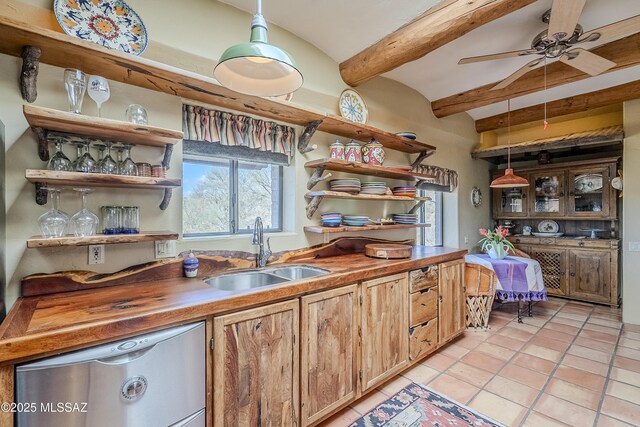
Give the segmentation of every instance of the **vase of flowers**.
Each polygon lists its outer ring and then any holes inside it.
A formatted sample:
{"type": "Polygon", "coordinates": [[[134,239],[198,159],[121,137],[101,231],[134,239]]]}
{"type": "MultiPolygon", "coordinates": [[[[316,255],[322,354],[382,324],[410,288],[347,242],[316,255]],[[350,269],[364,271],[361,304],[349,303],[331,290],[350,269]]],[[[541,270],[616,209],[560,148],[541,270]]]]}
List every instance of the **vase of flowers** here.
{"type": "Polygon", "coordinates": [[[479,242],[482,246],[482,250],[486,252],[491,259],[504,259],[510,250],[514,250],[512,243],[506,239],[509,230],[500,226],[493,230],[485,229],[481,228],[479,231],[482,236],[484,236],[479,242]]]}

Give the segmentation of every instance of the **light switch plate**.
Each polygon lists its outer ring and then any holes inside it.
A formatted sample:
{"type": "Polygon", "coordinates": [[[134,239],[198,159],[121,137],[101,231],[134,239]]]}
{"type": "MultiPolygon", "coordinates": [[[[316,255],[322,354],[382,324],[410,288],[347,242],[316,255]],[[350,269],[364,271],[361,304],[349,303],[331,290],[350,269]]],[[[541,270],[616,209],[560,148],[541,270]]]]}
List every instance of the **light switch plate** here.
{"type": "Polygon", "coordinates": [[[176,241],[174,240],[160,240],[155,242],[155,259],[167,258],[171,258],[177,256],[176,241]]]}
{"type": "Polygon", "coordinates": [[[105,250],[104,245],[88,245],[88,265],[103,264],[105,261],[105,256],[104,252],[105,250]]]}
{"type": "Polygon", "coordinates": [[[629,242],[629,251],[634,252],[640,252],[640,242],[629,242]]]}

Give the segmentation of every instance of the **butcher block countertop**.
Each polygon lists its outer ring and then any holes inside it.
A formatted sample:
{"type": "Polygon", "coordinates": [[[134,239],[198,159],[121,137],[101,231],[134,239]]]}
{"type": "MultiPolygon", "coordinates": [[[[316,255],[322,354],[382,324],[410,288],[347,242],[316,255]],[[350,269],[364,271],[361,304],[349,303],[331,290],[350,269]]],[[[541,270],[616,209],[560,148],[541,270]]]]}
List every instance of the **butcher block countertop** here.
{"type": "Polygon", "coordinates": [[[465,250],[436,247],[414,246],[411,258],[395,260],[387,260],[370,258],[361,253],[337,256],[296,260],[290,265],[308,265],[331,270],[328,274],[311,278],[292,281],[269,287],[238,291],[222,291],[208,285],[203,281],[209,277],[170,279],[40,296],[24,297],[17,300],[0,327],[0,365],[6,365],[89,346],[211,316],[249,308],[296,297],[377,277],[389,275],[461,258],[466,254],[465,250]]]}

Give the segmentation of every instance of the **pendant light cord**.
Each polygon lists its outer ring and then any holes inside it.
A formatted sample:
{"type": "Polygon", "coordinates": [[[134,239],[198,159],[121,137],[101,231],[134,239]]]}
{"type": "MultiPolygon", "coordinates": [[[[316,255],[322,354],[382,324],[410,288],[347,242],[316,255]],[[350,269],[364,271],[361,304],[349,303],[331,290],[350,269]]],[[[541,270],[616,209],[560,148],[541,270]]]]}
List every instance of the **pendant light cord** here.
{"type": "Polygon", "coordinates": [[[544,60],[544,113],[543,130],[546,130],[548,126],[547,117],[547,59],[545,55],[544,60]]]}
{"type": "Polygon", "coordinates": [[[508,99],[508,167],[506,168],[510,169],[510,151],[511,147],[510,134],[510,99],[508,99]]]}

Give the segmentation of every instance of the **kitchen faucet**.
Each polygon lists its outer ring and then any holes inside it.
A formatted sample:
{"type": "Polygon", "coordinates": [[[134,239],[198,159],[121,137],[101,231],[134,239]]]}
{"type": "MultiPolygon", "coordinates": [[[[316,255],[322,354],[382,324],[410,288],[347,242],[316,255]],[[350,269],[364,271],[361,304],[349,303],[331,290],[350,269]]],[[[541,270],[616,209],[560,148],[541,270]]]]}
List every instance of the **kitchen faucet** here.
{"type": "Polygon", "coordinates": [[[267,248],[265,252],[264,245],[264,236],[262,219],[258,216],[255,221],[252,242],[253,245],[259,245],[259,252],[257,255],[256,263],[258,268],[262,268],[266,266],[268,260],[272,253],[270,247],[270,238],[267,238],[267,248]]]}

